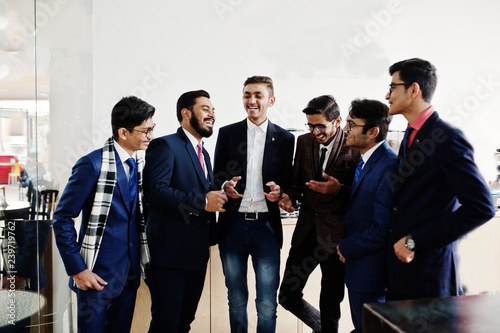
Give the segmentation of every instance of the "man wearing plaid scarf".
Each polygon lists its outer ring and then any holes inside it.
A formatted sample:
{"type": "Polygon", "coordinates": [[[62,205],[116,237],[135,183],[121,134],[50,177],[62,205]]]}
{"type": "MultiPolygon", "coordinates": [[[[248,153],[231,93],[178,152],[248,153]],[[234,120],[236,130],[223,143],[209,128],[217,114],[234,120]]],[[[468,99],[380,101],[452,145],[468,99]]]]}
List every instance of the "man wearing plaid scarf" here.
{"type": "Polygon", "coordinates": [[[69,286],[78,295],[78,332],[130,332],[135,304],[137,289],[146,266],[149,262],[149,252],[146,240],[142,198],[142,171],[144,167],[144,153],[153,137],[153,124],[154,107],[134,96],[130,96],[120,100],[113,108],[111,118],[113,137],[108,139],[103,148],[94,151],[80,159],[73,168],[71,176],[62,195],[54,215],[53,227],[57,245],[67,272],[70,277],[69,286]],[[80,231],[77,236],[74,219],[81,213],[82,217],[80,231]]]}

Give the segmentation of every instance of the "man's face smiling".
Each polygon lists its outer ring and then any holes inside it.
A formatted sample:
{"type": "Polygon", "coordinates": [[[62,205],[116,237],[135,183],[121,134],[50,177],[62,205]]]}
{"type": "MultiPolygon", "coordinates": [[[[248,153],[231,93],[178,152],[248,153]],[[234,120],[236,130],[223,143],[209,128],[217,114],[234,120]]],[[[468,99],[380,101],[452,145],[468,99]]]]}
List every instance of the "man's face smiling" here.
{"type": "Polygon", "coordinates": [[[213,132],[213,127],[215,120],[215,116],[214,109],[210,100],[206,97],[197,97],[195,106],[193,105],[191,113],[190,124],[197,133],[202,137],[210,137],[213,132]]]}
{"type": "Polygon", "coordinates": [[[253,84],[248,84],[244,87],[243,96],[243,101],[244,107],[248,115],[248,119],[258,126],[264,122],[267,118],[267,109],[273,105],[275,101],[275,97],[273,95],[271,98],[269,90],[266,84],[258,83],[251,83],[253,84]]]}
{"type": "Polygon", "coordinates": [[[306,115],[308,123],[311,133],[315,136],[317,141],[321,144],[326,145],[330,144],[334,137],[339,126],[341,120],[340,116],[331,122],[327,120],[324,114],[314,114],[310,115],[306,115]]]}
{"type": "Polygon", "coordinates": [[[354,147],[360,149],[368,146],[369,142],[367,133],[363,133],[365,129],[365,123],[364,119],[355,118],[350,116],[348,116],[344,130],[347,134],[346,145],[350,147],[354,147]]]}

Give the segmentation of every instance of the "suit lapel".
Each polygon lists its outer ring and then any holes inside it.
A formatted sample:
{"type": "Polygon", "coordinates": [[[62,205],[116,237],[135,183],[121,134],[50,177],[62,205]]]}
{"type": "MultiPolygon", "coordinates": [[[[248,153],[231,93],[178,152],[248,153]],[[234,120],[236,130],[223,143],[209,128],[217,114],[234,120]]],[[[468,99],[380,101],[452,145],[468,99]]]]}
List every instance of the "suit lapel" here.
{"type": "Polygon", "coordinates": [[[265,171],[270,169],[268,163],[270,161],[274,160],[273,156],[277,155],[277,144],[278,140],[276,130],[274,124],[268,121],[268,126],[266,134],[265,145],[264,149],[263,164],[262,168],[263,172],[263,181],[269,178],[264,175],[265,171]]]}
{"type": "Polygon", "coordinates": [[[363,180],[366,174],[368,174],[388,148],[389,149],[388,145],[386,140],[385,142],[376,149],[370,157],[369,159],[364,166],[360,174],[359,175],[357,183],[353,181],[353,187],[351,193],[351,198],[354,197],[356,191],[363,180]]]}
{"type": "Polygon", "coordinates": [[[206,177],[207,182],[206,183],[204,182],[205,187],[209,192],[212,188],[213,180],[213,171],[211,165],[211,161],[208,152],[203,147],[203,153],[207,170],[207,179],[206,177]]]}
{"type": "Polygon", "coordinates": [[[398,154],[399,176],[401,177],[401,181],[398,181],[395,193],[397,194],[404,182],[406,181],[407,177],[401,174],[408,174],[411,169],[415,168],[415,166],[411,164],[410,157],[414,155],[416,151],[420,150],[420,145],[422,141],[430,130],[432,125],[438,118],[437,112],[434,112],[427,120],[420,129],[417,133],[412,143],[408,149],[406,157],[403,154],[403,148],[401,145],[398,154]]]}
{"type": "MultiPolygon", "coordinates": [[[[334,138],[332,149],[327,163],[325,167],[325,173],[332,175],[334,165],[335,165],[342,149],[343,144],[344,140],[344,133],[339,127],[334,138]]],[[[315,163],[316,167],[316,170],[319,170],[319,144],[317,144],[315,159],[317,162],[315,163]]]]}
{"type": "MultiPolygon", "coordinates": [[[[202,166],[200,162],[193,146],[181,127],[179,128],[178,133],[185,142],[185,147],[186,151],[192,162],[195,168],[198,177],[208,191],[209,187],[209,183],[203,171],[202,166]]],[[[209,166],[209,158],[207,162],[208,153],[206,151],[203,147],[203,152],[205,159],[205,163],[209,166]]]]}
{"type": "Polygon", "coordinates": [[[129,213],[130,213],[130,209],[129,204],[130,200],[129,198],[128,181],[120,158],[116,152],[115,153],[115,159],[117,174],[117,182],[116,186],[117,186],[120,192],[123,203],[129,213]]]}
{"type": "Polygon", "coordinates": [[[235,134],[235,138],[234,142],[237,144],[236,149],[240,156],[241,160],[240,164],[243,170],[242,175],[246,175],[247,171],[247,162],[248,142],[248,138],[247,134],[248,130],[247,122],[246,118],[241,122],[240,122],[238,131],[235,134]]]}

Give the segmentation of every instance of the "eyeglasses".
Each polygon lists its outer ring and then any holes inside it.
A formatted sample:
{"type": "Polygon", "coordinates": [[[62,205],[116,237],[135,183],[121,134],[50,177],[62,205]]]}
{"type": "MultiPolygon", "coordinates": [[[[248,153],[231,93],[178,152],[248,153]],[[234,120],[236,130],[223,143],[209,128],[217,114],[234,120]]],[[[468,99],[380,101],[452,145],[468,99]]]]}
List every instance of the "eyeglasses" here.
{"type": "Polygon", "coordinates": [[[357,124],[352,121],[348,120],[346,123],[346,129],[349,133],[353,127],[369,127],[369,125],[361,125],[357,124]]]}
{"type": "Polygon", "coordinates": [[[320,133],[324,133],[324,132],[329,125],[333,123],[336,119],[334,119],[325,125],[326,124],[314,124],[306,123],[305,125],[307,129],[311,132],[315,132],[313,131],[315,130],[320,133]]]}
{"type": "Polygon", "coordinates": [[[405,86],[409,86],[412,84],[404,83],[393,83],[389,84],[389,96],[393,92],[395,87],[397,86],[401,86],[401,85],[405,86]]]}
{"type": "Polygon", "coordinates": [[[153,126],[153,127],[148,128],[145,130],[139,130],[133,129],[129,129],[129,131],[135,131],[141,133],[147,137],[149,134],[153,133],[154,129],[156,125],[155,123],[153,126]]]}

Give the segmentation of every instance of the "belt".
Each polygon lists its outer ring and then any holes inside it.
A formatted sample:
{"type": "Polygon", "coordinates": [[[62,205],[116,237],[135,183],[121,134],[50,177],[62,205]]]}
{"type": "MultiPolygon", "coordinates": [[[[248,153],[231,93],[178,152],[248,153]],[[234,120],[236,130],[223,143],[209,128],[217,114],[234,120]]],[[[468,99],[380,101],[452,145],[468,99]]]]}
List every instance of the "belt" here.
{"type": "Polygon", "coordinates": [[[266,212],[261,213],[255,212],[238,212],[237,217],[245,220],[262,221],[268,221],[270,216],[270,214],[266,212]]]}

